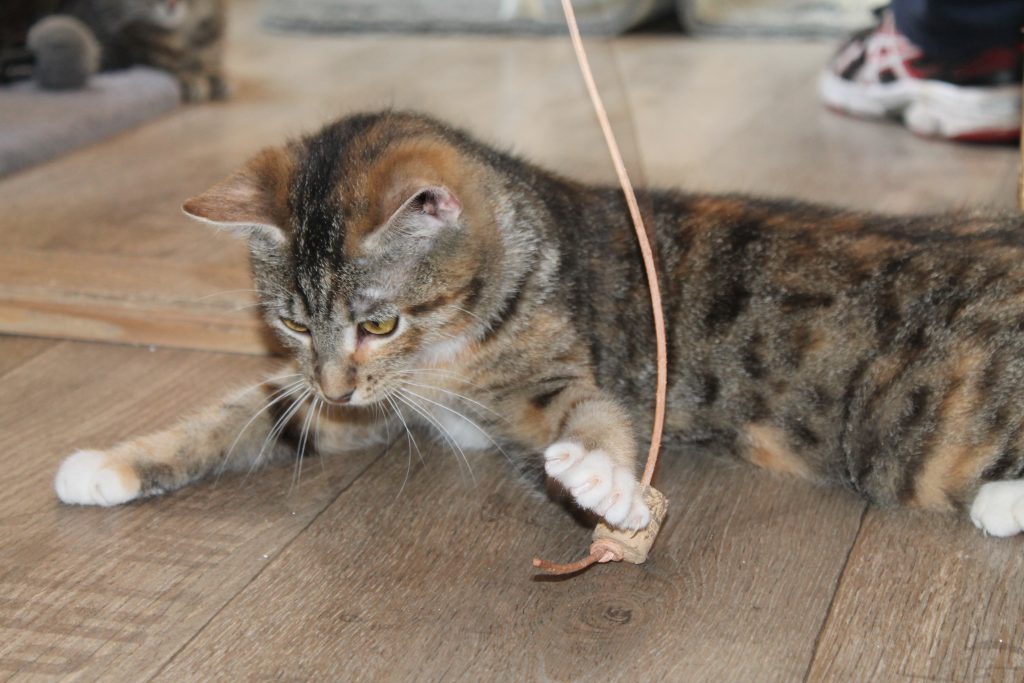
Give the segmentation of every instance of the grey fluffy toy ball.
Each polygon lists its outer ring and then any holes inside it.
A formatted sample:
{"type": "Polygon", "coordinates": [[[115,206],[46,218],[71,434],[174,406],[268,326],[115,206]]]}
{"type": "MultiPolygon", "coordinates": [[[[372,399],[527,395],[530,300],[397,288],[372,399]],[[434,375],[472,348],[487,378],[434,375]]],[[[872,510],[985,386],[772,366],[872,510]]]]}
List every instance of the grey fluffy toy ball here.
{"type": "Polygon", "coordinates": [[[83,87],[91,76],[98,71],[100,56],[100,46],[92,31],[82,22],[70,16],[57,15],[44,18],[33,25],[28,34],[28,45],[35,57],[33,76],[40,87],[48,89],[73,89],[83,87]]]}

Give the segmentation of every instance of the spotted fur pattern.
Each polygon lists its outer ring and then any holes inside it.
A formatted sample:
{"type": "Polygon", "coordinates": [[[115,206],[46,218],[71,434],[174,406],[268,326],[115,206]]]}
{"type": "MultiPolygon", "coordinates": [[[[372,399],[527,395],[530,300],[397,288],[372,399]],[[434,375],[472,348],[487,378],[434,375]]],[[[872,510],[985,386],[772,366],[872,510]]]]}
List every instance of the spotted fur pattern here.
{"type": "MultiPolygon", "coordinates": [[[[262,152],[234,176],[185,204],[188,214],[239,230],[250,242],[254,275],[268,323],[288,346],[312,403],[299,403],[292,416],[271,409],[255,431],[260,442],[278,416],[300,440],[308,407],[350,391],[347,405],[320,429],[340,449],[372,439],[380,405],[394,422],[427,424],[457,448],[502,448],[526,475],[556,480],[580,504],[622,527],[643,526],[646,511],[635,492],[637,452],[646,452],[655,374],[650,306],[641,259],[619,190],[587,186],[556,176],[422,115],[386,112],[347,117],[302,140],[262,152]],[[359,332],[359,322],[398,318],[397,330],[386,338],[359,332]],[[291,331],[281,319],[299,322],[309,333],[291,331]]],[[[861,213],[791,201],[653,191],[642,194],[657,253],[669,342],[668,454],[701,451],[747,460],[764,468],[849,488],[877,504],[967,510],[987,482],[1012,483],[987,496],[971,517],[988,532],[1017,531],[1010,508],[1024,506],[1022,445],[1024,365],[1024,221],[1019,217],[968,213],[904,217],[861,213]]],[[[169,439],[170,447],[131,441],[110,452],[111,466],[131,464],[141,495],[173,489],[205,475],[222,459],[239,423],[262,405],[263,396],[169,439]]],[[[249,464],[255,457],[251,447],[227,458],[249,464]]]]}

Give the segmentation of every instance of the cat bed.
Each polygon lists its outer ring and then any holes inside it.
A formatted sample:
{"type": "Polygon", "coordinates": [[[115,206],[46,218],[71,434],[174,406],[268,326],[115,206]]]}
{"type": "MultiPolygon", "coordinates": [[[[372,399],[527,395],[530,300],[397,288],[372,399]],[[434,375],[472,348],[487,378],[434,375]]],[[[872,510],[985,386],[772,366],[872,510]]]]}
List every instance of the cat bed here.
{"type": "Polygon", "coordinates": [[[0,88],[0,176],[59,156],[72,150],[136,126],[176,108],[180,101],[180,86],[170,74],[150,68],[136,67],[128,70],[98,74],[91,79],[87,87],[79,90],[63,91],[40,90],[32,81],[23,81],[0,88]]]}
{"type": "MultiPolygon", "coordinates": [[[[272,29],[311,32],[389,32],[412,33],[432,32],[455,33],[531,33],[538,34],[565,33],[565,25],[560,0],[391,0],[385,3],[378,0],[268,0],[263,24],[272,29]]],[[[673,0],[573,0],[581,31],[596,35],[613,35],[621,33],[651,18],[673,11],[673,0]]]]}

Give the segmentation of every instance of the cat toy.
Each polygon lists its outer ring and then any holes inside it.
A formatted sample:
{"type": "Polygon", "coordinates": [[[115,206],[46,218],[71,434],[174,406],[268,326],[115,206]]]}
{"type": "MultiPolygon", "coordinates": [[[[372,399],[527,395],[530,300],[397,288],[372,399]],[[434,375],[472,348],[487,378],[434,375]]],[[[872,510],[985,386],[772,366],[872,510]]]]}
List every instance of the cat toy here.
{"type": "Polygon", "coordinates": [[[667,348],[665,328],[655,262],[634,191],[630,181],[604,106],[597,89],[580,35],[571,0],[562,0],[562,6],[577,61],[599,123],[628,206],[643,258],[651,300],[657,351],[657,374],[655,412],[650,448],[641,483],[644,500],[650,509],[651,519],[647,527],[636,531],[616,530],[601,522],[595,528],[589,556],[572,563],[558,564],[538,558],[533,559],[533,566],[550,574],[568,574],[580,571],[594,564],[625,560],[640,565],[646,560],[667,511],[667,499],[651,483],[656,465],[663,431],[667,381],[667,348]]]}

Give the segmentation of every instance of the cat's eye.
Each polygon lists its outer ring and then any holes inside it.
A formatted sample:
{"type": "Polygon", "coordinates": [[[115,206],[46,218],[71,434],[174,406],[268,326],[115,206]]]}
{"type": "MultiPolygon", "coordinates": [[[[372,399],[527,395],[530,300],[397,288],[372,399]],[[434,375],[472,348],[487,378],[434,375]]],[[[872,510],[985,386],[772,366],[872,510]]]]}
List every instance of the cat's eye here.
{"type": "Polygon", "coordinates": [[[367,320],[360,323],[359,326],[361,330],[369,334],[380,336],[387,335],[394,331],[398,321],[397,315],[377,321],[367,320]]]}
{"type": "Polygon", "coordinates": [[[310,329],[306,326],[301,324],[294,320],[282,316],[281,321],[288,329],[300,334],[307,334],[310,329]]]}

